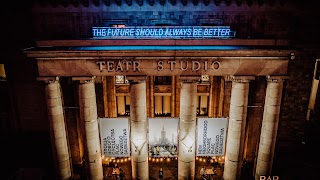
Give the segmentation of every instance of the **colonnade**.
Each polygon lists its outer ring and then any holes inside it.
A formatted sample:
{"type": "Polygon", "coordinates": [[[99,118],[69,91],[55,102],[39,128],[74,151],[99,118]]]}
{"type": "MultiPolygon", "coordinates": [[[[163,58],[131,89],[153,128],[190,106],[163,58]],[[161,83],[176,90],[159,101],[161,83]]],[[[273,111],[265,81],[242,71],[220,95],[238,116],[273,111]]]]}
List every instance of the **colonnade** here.
{"type": "MultiPolygon", "coordinates": [[[[253,76],[231,76],[232,85],[228,129],[224,171],[223,178],[226,180],[236,180],[240,178],[242,158],[245,134],[249,88],[249,82],[256,78],[253,76]]],[[[190,76],[181,76],[180,109],[179,135],[178,136],[178,180],[184,180],[195,179],[196,123],[197,81],[200,77],[190,76]]],[[[94,180],[103,180],[103,173],[97,116],[97,108],[94,81],[93,77],[72,78],[72,81],[79,81],[79,103],[81,123],[80,124],[83,136],[84,148],[84,161],[86,169],[87,179],[94,180]]],[[[149,179],[148,154],[148,141],[147,134],[148,128],[146,98],[146,77],[141,77],[128,77],[130,84],[130,103],[131,139],[132,179],[138,179],[145,180],[149,179]]],[[[55,168],[57,179],[69,179],[72,175],[72,168],[69,151],[67,134],[63,109],[61,90],[58,77],[41,77],[37,79],[46,83],[46,97],[51,138],[55,168]]],[[[271,173],[272,167],[272,162],[276,138],[281,100],[283,80],[287,78],[283,76],[267,76],[267,82],[268,80],[259,147],[255,174],[255,178],[259,179],[260,175],[266,175],[271,173]]]]}

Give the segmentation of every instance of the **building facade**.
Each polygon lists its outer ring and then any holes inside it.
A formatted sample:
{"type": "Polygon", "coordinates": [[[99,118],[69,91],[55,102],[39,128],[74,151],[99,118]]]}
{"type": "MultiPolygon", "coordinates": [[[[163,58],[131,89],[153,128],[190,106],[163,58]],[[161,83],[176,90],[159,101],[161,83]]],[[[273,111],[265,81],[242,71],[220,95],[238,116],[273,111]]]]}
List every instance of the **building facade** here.
{"type": "Polygon", "coordinates": [[[173,179],[199,179],[199,170],[203,164],[199,159],[209,160],[209,166],[219,163],[219,178],[227,179],[241,179],[246,175],[247,179],[260,179],[267,176],[284,177],[288,174],[282,172],[280,167],[283,151],[300,148],[301,142],[307,143],[305,125],[317,126],[319,99],[317,95],[319,78],[317,31],[312,28],[314,22],[309,22],[305,17],[318,15],[312,11],[307,10],[313,5],[281,1],[165,1],[38,1],[31,4],[24,4],[27,8],[21,8],[8,24],[8,33],[22,40],[13,47],[6,47],[7,52],[5,57],[12,60],[4,63],[6,70],[5,85],[10,91],[6,92],[11,98],[7,100],[11,108],[4,110],[4,118],[3,129],[10,129],[7,134],[19,134],[42,133],[49,138],[39,142],[51,143],[45,147],[39,145],[39,150],[50,149],[50,172],[57,179],[79,178],[84,179],[101,179],[108,178],[107,166],[111,163],[125,161],[128,167],[126,178],[133,179],[152,179],[158,166],[154,161],[170,158],[175,166],[173,179]],[[105,129],[109,128],[114,129],[125,124],[128,128],[126,143],[129,148],[121,155],[111,155],[115,150],[107,151],[108,141],[104,145],[105,129]],[[202,120],[208,122],[205,133],[216,133],[214,123],[221,119],[225,120],[225,136],[220,136],[222,149],[221,153],[199,153],[208,141],[204,142],[204,127],[200,127],[202,120]],[[151,131],[155,122],[168,121],[173,124],[160,126],[151,131]],[[174,154],[165,155],[164,148],[168,148],[168,143],[174,154]],[[171,136],[166,130],[176,125],[171,136]],[[16,20],[22,20],[23,26],[15,25],[16,20]],[[246,164],[250,164],[249,173],[243,168],[246,164]],[[158,130],[159,136],[151,135],[158,130]],[[115,120],[115,125],[111,125],[111,120],[115,120]]]}

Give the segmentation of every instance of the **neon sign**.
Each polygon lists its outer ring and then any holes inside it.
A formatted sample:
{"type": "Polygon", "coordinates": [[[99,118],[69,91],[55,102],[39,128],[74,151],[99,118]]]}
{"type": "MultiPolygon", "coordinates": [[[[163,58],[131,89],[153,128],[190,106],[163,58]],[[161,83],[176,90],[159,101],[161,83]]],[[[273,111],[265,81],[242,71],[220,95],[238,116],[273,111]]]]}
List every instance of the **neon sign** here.
{"type": "Polygon", "coordinates": [[[141,39],[145,38],[150,39],[148,38],[163,39],[181,39],[186,38],[190,39],[199,38],[231,38],[236,36],[236,32],[231,30],[229,26],[169,26],[167,27],[126,27],[122,28],[116,27],[93,27],[92,29],[93,37],[96,38],[124,39],[130,39],[134,38],[141,39]]]}

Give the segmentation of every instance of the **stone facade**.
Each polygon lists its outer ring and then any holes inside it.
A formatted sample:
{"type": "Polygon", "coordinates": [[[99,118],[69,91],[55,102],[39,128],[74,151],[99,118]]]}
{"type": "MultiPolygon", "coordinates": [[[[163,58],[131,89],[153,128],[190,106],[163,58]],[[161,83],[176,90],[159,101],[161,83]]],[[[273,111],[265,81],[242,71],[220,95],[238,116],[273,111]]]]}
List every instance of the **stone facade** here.
{"type": "MultiPolygon", "coordinates": [[[[319,13],[315,13],[308,6],[313,4],[300,5],[290,2],[282,4],[278,1],[272,6],[266,3],[260,5],[255,2],[249,6],[243,2],[239,7],[233,0],[229,6],[223,1],[218,7],[213,1],[206,5],[201,2],[197,5],[190,1],[184,5],[179,2],[174,6],[168,1],[164,7],[157,1],[152,7],[149,0],[141,6],[134,1],[130,7],[123,1],[121,7],[114,2],[107,6],[100,1],[100,6],[82,0],[88,4],[60,5],[53,6],[48,3],[44,6],[36,4],[25,9],[17,7],[11,11],[5,10],[6,14],[15,13],[12,19],[7,19],[8,27],[4,32],[11,37],[10,41],[17,42],[11,47],[4,47],[9,86],[11,90],[12,102],[10,110],[10,122],[6,124],[15,132],[24,133],[43,133],[47,135],[48,127],[43,84],[35,80],[38,75],[38,71],[36,63],[17,53],[30,44],[33,45],[35,39],[45,40],[50,39],[71,39],[92,38],[91,30],[92,26],[107,26],[117,24],[124,24],[128,26],[153,26],[160,25],[183,26],[218,25],[227,25],[237,31],[237,38],[242,39],[288,39],[290,48],[295,51],[295,58],[289,61],[288,68],[289,80],[284,81],[282,100],[277,137],[276,152],[281,151],[278,147],[288,146],[290,150],[290,144],[300,144],[304,134],[304,127],[309,98],[315,59],[319,57],[319,49],[314,47],[314,43],[319,37],[314,19],[318,19],[319,13]]],[[[266,91],[266,84],[265,77],[259,77],[250,83],[246,135],[244,156],[251,162],[256,157],[263,112],[263,108],[266,91]]],[[[82,146],[80,128],[78,124],[79,118],[77,86],[66,79],[61,81],[65,107],[75,107],[73,108],[65,108],[66,123],[68,127],[69,144],[73,147],[71,153],[73,165],[81,164],[84,150],[82,146]]],[[[108,76],[104,83],[96,83],[95,87],[98,117],[115,117],[115,90],[111,88],[114,84],[114,80],[108,76]],[[104,106],[107,101],[108,107],[104,106]]],[[[231,90],[231,82],[218,79],[215,83],[220,86],[214,93],[222,104],[216,103],[213,110],[214,117],[227,117],[229,113],[231,90]]],[[[180,91],[181,87],[179,76],[175,76],[175,85],[176,89],[175,98],[175,111],[176,117],[180,112],[180,91]]],[[[43,154],[34,152],[39,159],[47,159],[46,148],[39,149],[43,154]]],[[[319,112],[315,111],[314,119],[319,120],[319,112]]],[[[316,101],[316,108],[319,108],[319,94],[316,101]]],[[[35,164],[42,164],[42,160],[35,160],[35,164]]],[[[147,110],[148,115],[152,114],[149,106],[147,110]]],[[[150,81],[147,85],[147,92],[150,88],[150,81]]],[[[215,98],[212,102],[219,102],[215,98]]]]}

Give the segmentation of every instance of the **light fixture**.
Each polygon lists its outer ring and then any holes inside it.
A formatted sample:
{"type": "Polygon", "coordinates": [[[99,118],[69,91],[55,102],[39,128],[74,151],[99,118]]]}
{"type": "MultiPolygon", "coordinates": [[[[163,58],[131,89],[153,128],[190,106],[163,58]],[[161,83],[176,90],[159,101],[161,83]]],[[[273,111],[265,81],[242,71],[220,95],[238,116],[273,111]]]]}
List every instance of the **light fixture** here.
{"type": "Polygon", "coordinates": [[[292,52],[290,54],[290,59],[293,60],[295,59],[295,54],[296,53],[292,52]]]}

